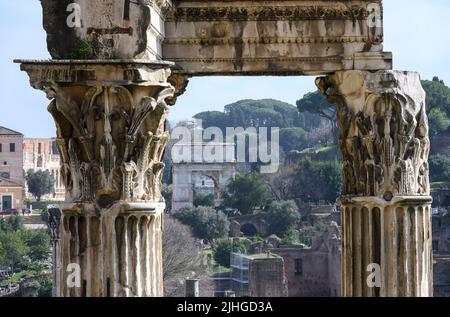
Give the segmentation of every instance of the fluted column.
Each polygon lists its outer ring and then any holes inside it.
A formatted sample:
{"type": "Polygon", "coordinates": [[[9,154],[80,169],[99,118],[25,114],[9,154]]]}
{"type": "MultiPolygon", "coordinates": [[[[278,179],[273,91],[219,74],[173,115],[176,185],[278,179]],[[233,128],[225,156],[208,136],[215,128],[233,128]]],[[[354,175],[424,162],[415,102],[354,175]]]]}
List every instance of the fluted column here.
{"type": "Polygon", "coordinates": [[[421,85],[419,75],[413,72],[383,71],[373,73],[357,71],[347,71],[316,79],[316,84],[329,100],[336,103],[338,108],[339,143],[343,162],[343,194],[340,199],[342,232],[342,295],[347,296],[365,296],[369,297],[388,296],[432,296],[432,270],[431,205],[428,158],[429,154],[428,122],[425,107],[425,93],[421,85]]]}
{"type": "Polygon", "coordinates": [[[67,192],[65,204],[61,206],[62,212],[58,237],[55,244],[56,270],[55,279],[57,296],[93,297],[132,296],[163,296],[162,251],[162,220],[165,204],[160,189],[164,165],[162,161],[165,146],[170,137],[165,129],[168,107],[165,101],[174,97],[175,88],[168,82],[171,63],[161,62],[117,61],[22,61],[21,68],[29,74],[33,88],[44,90],[51,101],[48,109],[55,121],[57,130],[57,143],[62,163],[61,171],[67,192]],[[73,281],[73,264],[80,268],[80,283],[75,287],[67,281],[73,281]]]}

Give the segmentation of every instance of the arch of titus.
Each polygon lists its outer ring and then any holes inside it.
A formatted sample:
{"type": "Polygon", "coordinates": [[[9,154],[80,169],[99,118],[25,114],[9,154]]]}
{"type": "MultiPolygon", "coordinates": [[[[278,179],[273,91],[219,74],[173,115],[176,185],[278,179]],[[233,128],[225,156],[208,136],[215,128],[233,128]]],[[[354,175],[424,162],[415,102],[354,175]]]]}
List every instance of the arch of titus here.
{"type": "Polygon", "coordinates": [[[48,109],[56,122],[57,142],[62,159],[61,171],[68,191],[59,226],[55,226],[56,292],[58,296],[162,296],[162,215],[165,205],[160,192],[164,147],[170,136],[164,130],[169,107],[186,88],[188,77],[203,75],[317,75],[317,87],[337,105],[344,176],[343,195],[340,199],[343,231],[342,283],[344,296],[432,296],[432,260],[430,210],[431,201],[428,174],[429,139],[424,94],[417,72],[392,71],[392,54],[383,51],[382,1],[344,0],[340,1],[280,0],[275,1],[237,0],[210,1],[204,0],[41,0],[50,61],[20,60],[22,70],[28,73],[32,87],[44,91],[51,101],[48,109]],[[81,287],[71,287],[66,282],[71,262],[81,266],[81,287]],[[381,288],[366,282],[374,263],[381,268],[381,288]]]}

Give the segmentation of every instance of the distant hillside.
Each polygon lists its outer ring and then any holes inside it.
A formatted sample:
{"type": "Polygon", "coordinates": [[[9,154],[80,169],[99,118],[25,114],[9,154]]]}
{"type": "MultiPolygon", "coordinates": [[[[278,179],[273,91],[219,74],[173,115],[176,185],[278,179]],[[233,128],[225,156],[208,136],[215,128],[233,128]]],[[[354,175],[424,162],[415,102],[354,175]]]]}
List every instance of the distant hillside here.
{"type": "MultiPolygon", "coordinates": [[[[285,153],[295,150],[302,150],[316,145],[317,139],[316,134],[320,130],[329,130],[329,123],[323,118],[316,114],[306,113],[300,113],[296,106],[290,104],[282,101],[270,99],[254,100],[249,99],[237,101],[224,107],[224,112],[212,111],[202,112],[194,116],[194,118],[203,120],[203,128],[218,127],[225,133],[226,127],[242,127],[246,129],[250,127],[276,127],[280,128],[280,145],[285,153]]],[[[324,137],[325,142],[329,137],[324,137]]]]}
{"type": "Polygon", "coordinates": [[[310,131],[315,128],[319,127],[323,123],[323,119],[317,115],[306,113],[300,113],[296,106],[277,100],[270,99],[254,100],[247,99],[235,102],[224,107],[224,112],[214,111],[210,111],[199,113],[193,118],[202,119],[204,128],[215,126],[223,129],[227,127],[242,127],[246,128],[251,127],[279,127],[280,129],[287,128],[301,128],[306,131],[310,131]]]}

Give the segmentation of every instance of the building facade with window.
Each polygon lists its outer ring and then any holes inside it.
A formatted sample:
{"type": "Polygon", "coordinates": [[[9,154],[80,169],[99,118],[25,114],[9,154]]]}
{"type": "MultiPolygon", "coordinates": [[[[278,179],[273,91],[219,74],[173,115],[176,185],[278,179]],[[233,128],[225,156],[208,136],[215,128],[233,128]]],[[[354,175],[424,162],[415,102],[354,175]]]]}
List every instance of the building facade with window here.
{"type": "Polygon", "coordinates": [[[21,209],[23,204],[24,186],[23,155],[23,143],[24,137],[22,133],[0,126],[0,210],[17,209],[21,209]]]}
{"type": "Polygon", "coordinates": [[[333,222],[329,226],[323,235],[315,237],[311,247],[307,247],[302,245],[288,246],[283,246],[271,249],[271,252],[280,256],[284,259],[286,276],[288,281],[288,289],[289,297],[337,297],[341,296],[340,266],[341,250],[340,231],[338,225],[333,222]]]}
{"type": "MultiPolygon", "coordinates": [[[[60,158],[56,144],[56,140],[51,138],[25,138],[24,143],[24,147],[23,166],[26,173],[28,170],[43,171],[48,170],[54,179],[54,192],[43,197],[44,200],[56,200],[63,201],[65,197],[65,189],[60,167],[60,158]]],[[[27,197],[32,197],[32,195],[27,192],[27,197]]]]}

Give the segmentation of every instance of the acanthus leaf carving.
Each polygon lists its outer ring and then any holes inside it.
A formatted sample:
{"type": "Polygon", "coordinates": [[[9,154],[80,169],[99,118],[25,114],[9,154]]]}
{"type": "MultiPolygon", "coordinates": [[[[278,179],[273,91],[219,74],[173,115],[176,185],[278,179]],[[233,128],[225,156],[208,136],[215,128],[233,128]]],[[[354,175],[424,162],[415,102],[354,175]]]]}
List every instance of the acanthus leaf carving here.
{"type": "Polygon", "coordinates": [[[353,196],[372,196],[385,197],[430,195],[430,190],[428,176],[428,157],[429,153],[428,124],[425,109],[425,97],[418,74],[389,71],[374,73],[352,71],[348,72],[339,72],[332,76],[320,78],[316,81],[318,88],[327,96],[330,101],[337,103],[338,108],[338,124],[340,128],[340,138],[339,142],[343,159],[344,195],[353,196]]]}
{"type": "Polygon", "coordinates": [[[166,84],[156,94],[144,95],[141,90],[134,90],[123,86],[93,86],[82,89],[48,84],[48,94],[53,100],[48,107],[55,120],[57,128],[57,144],[62,160],[61,174],[64,180],[67,190],[68,201],[90,201],[98,203],[103,208],[118,200],[135,201],[161,200],[159,191],[161,178],[161,172],[163,167],[162,156],[169,137],[163,129],[168,109],[166,99],[172,98],[175,90],[172,86],[166,84]],[[135,97],[136,91],[140,93],[135,97]]]}

